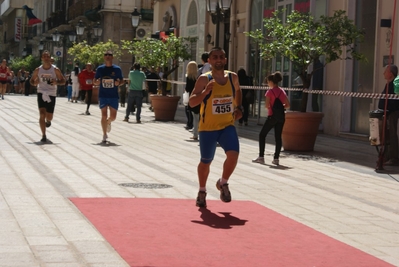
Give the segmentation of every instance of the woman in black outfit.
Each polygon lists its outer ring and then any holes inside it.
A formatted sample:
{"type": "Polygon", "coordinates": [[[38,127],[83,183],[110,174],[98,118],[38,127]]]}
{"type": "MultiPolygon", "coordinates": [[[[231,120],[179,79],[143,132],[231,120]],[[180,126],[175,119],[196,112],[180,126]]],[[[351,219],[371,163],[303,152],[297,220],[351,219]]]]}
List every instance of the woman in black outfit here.
{"type": "MultiPolygon", "coordinates": [[[[244,121],[246,127],[248,125],[249,107],[250,103],[249,100],[253,99],[254,95],[254,90],[252,89],[242,89],[242,99],[243,115],[239,120],[239,125],[241,126],[244,121]]],[[[251,79],[247,75],[245,70],[244,69],[240,69],[237,73],[239,81],[240,86],[252,86],[253,84],[251,79]]]]}
{"type": "MultiPolygon", "coordinates": [[[[188,120],[187,126],[189,126],[190,119],[191,121],[191,128],[193,128],[193,135],[190,139],[197,140],[198,140],[198,131],[199,117],[199,113],[200,105],[193,107],[192,107],[188,105],[186,107],[186,113],[188,120]]],[[[190,61],[187,66],[186,77],[186,86],[185,90],[191,95],[191,94],[193,90],[197,79],[198,67],[197,63],[194,61],[190,61]]]]}

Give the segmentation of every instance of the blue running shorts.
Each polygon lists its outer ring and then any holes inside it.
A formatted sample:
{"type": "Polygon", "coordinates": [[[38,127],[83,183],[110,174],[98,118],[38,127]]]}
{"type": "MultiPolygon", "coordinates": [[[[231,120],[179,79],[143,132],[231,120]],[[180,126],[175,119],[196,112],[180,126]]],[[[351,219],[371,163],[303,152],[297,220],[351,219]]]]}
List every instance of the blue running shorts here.
{"type": "Polygon", "coordinates": [[[118,110],[119,104],[119,99],[117,98],[99,98],[99,108],[101,109],[105,107],[109,106],[115,109],[116,110],[118,110]]]}
{"type": "Polygon", "coordinates": [[[215,153],[218,142],[222,148],[223,148],[225,152],[230,151],[235,151],[239,152],[239,145],[238,136],[236,130],[234,126],[229,126],[224,129],[215,131],[203,131],[199,132],[199,140],[201,159],[201,163],[209,163],[213,160],[215,153]]]}

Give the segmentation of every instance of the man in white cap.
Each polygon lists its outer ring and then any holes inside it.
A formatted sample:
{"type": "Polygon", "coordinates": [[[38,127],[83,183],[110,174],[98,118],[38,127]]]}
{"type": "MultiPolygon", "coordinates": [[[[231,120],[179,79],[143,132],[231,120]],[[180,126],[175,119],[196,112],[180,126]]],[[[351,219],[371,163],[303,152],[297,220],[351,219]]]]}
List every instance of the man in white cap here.
{"type": "Polygon", "coordinates": [[[92,97],[93,87],[93,81],[95,74],[95,73],[92,69],[92,63],[88,62],[84,70],[78,74],[78,76],[80,87],[82,94],[82,100],[86,100],[87,107],[85,113],[86,115],[90,115],[89,109],[90,107],[92,97]]]}

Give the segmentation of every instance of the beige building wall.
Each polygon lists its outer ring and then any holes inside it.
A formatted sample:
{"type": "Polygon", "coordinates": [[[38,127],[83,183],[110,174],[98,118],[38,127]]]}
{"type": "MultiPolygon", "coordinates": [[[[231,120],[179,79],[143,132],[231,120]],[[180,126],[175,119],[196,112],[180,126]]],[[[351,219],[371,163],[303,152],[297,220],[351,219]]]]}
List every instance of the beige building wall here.
{"type": "MultiPolygon", "coordinates": [[[[343,127],[341,123],[346,121],[348,128],[350,125],[350,108],[351,101],[342,96],[335,96],[323,95],[323,110],[324,116],[322,124],[324,133],[336,136],[342,131],[345,131],[347,127],[343,127]]],[[[353,62],[350,60],[337,60],[328,64],[325,69],[324,82],[325,86],[324,90],[329,91],[338,91],[343,92],[348,91],[348,92],[352,91],[352,86],[353,82],[352,78],[353,62]]],[[[342,0],[336,0],[334,1],[328,1],[327,8],[327,15],[330,16],[337,10],[346,10],[349,18],[354,19],[355,8],[348,6],[348,1],[342,0]]]]}

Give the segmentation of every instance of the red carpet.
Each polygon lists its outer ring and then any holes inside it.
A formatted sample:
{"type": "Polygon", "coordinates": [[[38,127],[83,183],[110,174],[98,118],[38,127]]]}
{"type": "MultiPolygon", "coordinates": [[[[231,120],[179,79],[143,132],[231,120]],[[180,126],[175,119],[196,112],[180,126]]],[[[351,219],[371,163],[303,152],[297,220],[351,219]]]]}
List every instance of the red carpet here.
{"type": "Polygon", "coordinates": [[[361,251],[329,237],[312,229],[253,202],[247,201],[234,201],[228,204],[217,201],[208,201],[208,209],[200,209],[196,207],[194,200],[172,199],[103,198],[72,198],[71,200],[99,231],[104,237],[131,266],[170,266],[177,267],[200,266],[248,266],[253,267],[257,266],[322,267],[360,267],[367,266],[374,267],[393,266],[361,251]]]}

